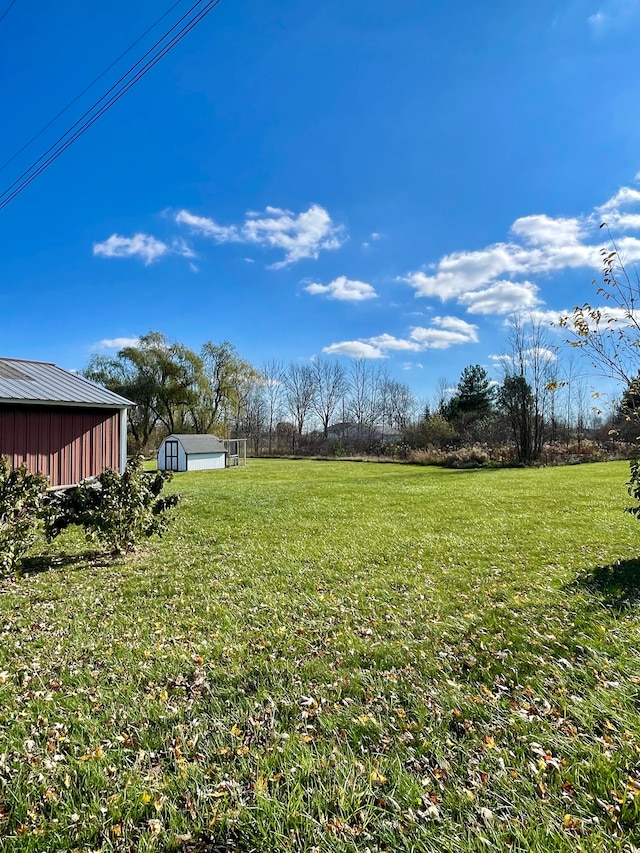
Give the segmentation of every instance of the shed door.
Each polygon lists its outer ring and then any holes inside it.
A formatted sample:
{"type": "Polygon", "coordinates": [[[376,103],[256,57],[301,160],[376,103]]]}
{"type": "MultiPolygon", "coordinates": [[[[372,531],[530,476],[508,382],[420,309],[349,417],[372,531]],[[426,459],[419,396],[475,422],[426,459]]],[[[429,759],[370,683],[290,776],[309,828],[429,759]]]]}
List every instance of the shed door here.
{"type": "Polygon", "coordinates": [[[165,443],[165,461],[164,470],[173,471],[178,471],[178,440],[167,440],[165,443]]]}

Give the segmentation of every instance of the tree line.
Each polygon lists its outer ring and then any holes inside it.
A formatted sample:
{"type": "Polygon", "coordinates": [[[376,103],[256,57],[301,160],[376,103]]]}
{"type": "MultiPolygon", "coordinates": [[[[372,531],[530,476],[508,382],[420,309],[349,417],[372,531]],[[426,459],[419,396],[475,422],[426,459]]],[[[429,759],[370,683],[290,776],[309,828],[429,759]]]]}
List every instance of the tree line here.
{"type": "Polygon", "coordinates": [[[305,363],[269,361],[258,368],[242,357],[230,342],[206,342],[197,353],[153,330],[140,338],[136,345],[124,347],[115,356],[93,355],[84,375],[136,403],[129,416],[130,450],[152,453],[164,436],[173,433],[212,433],[222,437],[247,437],[250,453],[272,455],[299,453],[330,454],[357,452],[397,454],[412,448],[456,448],[480,443],[492,446],[511,444],[514,458],[525,463],[537,461],[546,441],[582,442],[595,421],[589,391],[571,366],[562,368],[546,328],[541,323],[516,319],[511,326],[504,355],[499,358],[500,380],[493,380],[482,365],[467,365],[455,386],[443,378],[433,400],[418,399],[406,384],[392,378],[384,363],[355,358],[346,365],[338,360],[318,358],[305,363]]]}
{"type": "Polygon", "coordinates": [[[319,359],[306,363],[269,361],[260,368],[253,367],[227,340],[221,343],[206,342],[198,353],[182,344],[170,342],[162,333],[153,331],[140,338],[137,344],[122,348],[115,356],[94,355],[84,372],[86,377],[131,400],[136,406],[130,411],[129,426],[132,449],[144,452],[157,445],[165,435],[172,433],[214,433],[222,437],[248,437],[258,452],[265,447],[271,453],[284,438],[294,446],[305,433],[318,431],[326,439],[335,419],[356,424],[364,437],[373,427],[385,426],[399,432],[407,427],[413,414],[414,399],[408,387],[390,377],[385,367],[357,360],[347,369],[336,361],[319,359]]]}

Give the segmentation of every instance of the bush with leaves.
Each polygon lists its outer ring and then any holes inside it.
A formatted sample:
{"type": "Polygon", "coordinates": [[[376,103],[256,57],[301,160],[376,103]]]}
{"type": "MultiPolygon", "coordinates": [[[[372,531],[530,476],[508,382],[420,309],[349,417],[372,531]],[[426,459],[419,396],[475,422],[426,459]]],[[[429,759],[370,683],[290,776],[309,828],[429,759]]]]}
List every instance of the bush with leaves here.
{"type": "Polygon", "coordinates": [[[37,534],[39,523],[39,516],[48,482],[47,478],[42,475],[30,473],[24,465],[12,470],[6,457],[0,457],[0,576],[10,573],[16,567],[35,539],[37,534]]]}
{"type": "Polygon", "coordinates": [[[636,502],[636,506],[628,507],[624,510],[638,518],[640,518],[640,459],[635,459],[630,462],[630,479],[626,484],[628,488],[628,493],[636,502]]]}
{"type": "Polygon", "coordinates": [[[69,526],[74,524],[83,527],[88,537],[106,545],[113,553],[123,553],[134,550],[138,542],[153,535],[161,535],[168,523],[166,511],[180,502],[180,495],[161,497],[162,490],[172,474],[161,472],[145,472],[142,467],[142,457],[137,457],[129,461],[123,474],[107,468],[94,480],[84,482],[73,489],[55,494],[48,501],[45,523],[47,535],[51,540],[69,526]]]}

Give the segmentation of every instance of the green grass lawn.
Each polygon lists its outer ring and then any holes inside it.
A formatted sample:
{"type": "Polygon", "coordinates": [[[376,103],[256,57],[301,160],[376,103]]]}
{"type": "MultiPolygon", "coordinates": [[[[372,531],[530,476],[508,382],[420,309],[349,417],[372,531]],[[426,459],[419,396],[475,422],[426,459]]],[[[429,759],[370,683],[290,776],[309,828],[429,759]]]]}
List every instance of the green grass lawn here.
{"type": "Polygon", "coordinates": [[[640,525],[624,512],[626,463],[528,470],[453,471],[397,465],[318,462],[251,461],[246,469],[176,475],[171,487],[184,495],[168,535],[129,559],[109,563],[73,534],[64,534],[44,558],[31,560],[23,577],[0,584],[0,846],[3,851],[323,851],[628,851],[640,843],[640,525]]]}

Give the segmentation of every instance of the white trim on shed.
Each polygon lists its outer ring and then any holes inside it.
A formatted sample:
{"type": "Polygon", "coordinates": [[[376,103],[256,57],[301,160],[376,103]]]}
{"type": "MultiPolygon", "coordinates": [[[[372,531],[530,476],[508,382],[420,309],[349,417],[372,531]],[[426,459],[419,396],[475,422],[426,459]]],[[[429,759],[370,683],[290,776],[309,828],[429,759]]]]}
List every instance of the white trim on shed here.
{"type": "Polygon", "coordinates": [[[223,443],[216,436],[208,435],[172,434],[165,438],[158,449],[157,464],[159,470],[180,472],[187,471],[225,469],[227,460],[227,452],[223,443]]]}

